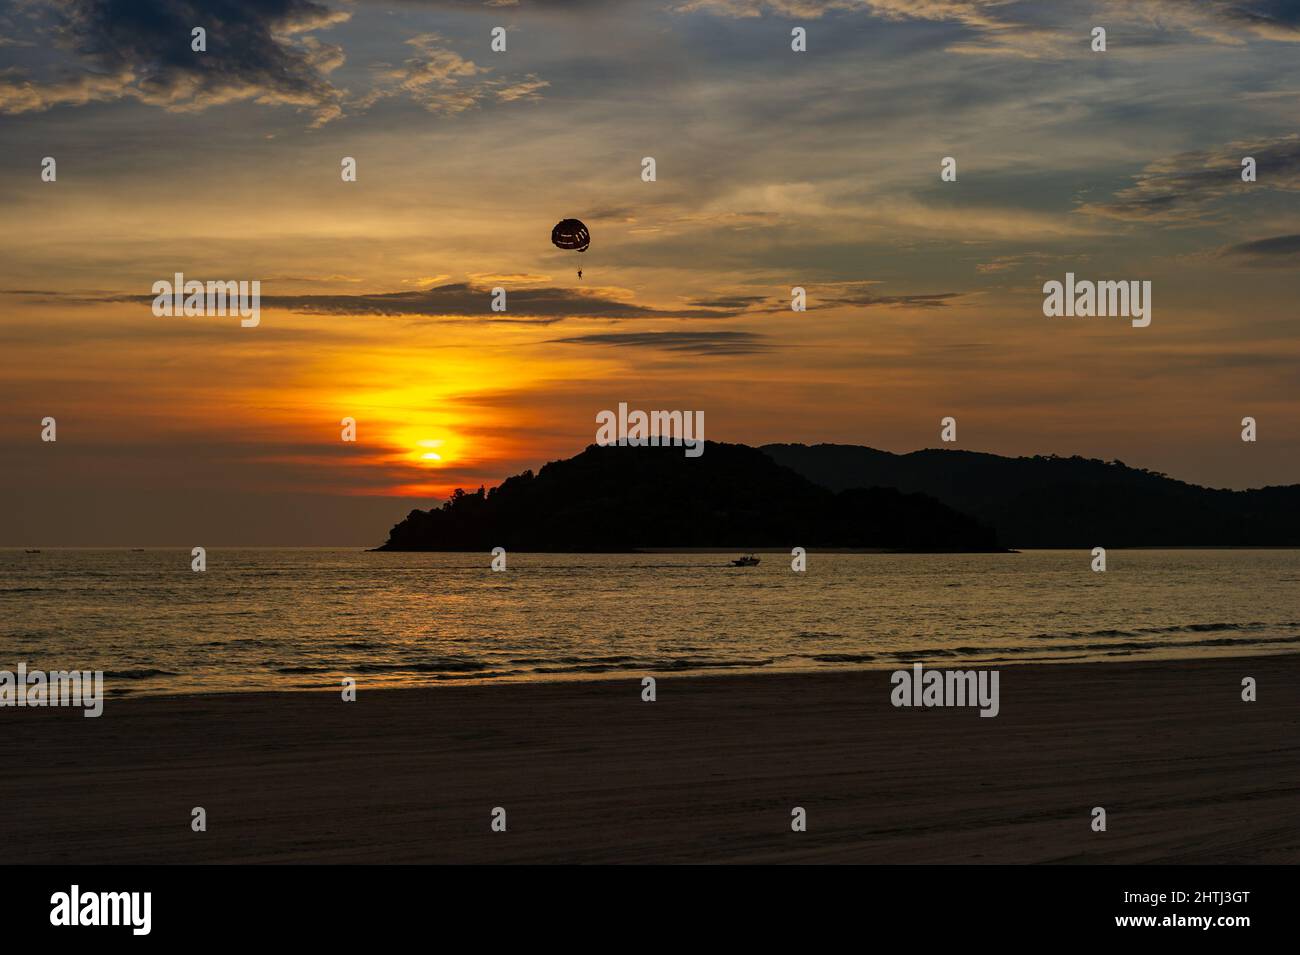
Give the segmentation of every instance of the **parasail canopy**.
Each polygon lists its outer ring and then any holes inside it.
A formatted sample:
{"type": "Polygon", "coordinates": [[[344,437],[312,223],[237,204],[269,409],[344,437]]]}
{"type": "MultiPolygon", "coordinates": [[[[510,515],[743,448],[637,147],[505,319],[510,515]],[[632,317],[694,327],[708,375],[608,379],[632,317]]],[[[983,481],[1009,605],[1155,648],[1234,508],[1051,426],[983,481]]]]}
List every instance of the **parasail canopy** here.
{"type": "Polygon", "coordinates": [[[554,226],[551,237],[552,243],[559,249],[583,252],[588,249],[590,242],[590,233],[584,223],[576,219],[569,218],[562,220],[554,226]]]}

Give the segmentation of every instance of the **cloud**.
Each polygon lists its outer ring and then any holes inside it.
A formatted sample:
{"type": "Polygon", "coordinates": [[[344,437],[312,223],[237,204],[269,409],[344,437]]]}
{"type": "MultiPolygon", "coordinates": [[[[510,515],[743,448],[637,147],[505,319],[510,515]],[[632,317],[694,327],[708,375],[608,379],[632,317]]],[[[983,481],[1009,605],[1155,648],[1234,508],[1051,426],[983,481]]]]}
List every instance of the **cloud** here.
{"type": "Polygon", "coordinates": [[[550,86],[549,82],[540,79],[534,74],[530,74],[523,79],[512,83],[506,83],[496,88],[493,92],[497,99],[502,102],[513,102],[518,100],[538,98],[539,91],[550,86]]]}
{"type": "Polygon", "coordinates": [[[965,33],[945,48],[951,53],[1018,57],[1031,59],[1089,56],[1088,26],[1134,24],[1147,29],[1146,37],[1130,36],[1130,44],[1166,42],[1151,31],[1179,31],[1219,43],[1241,45],[1253,38],[1277,41],[1300,41],[1300,5],[1293,0],[1103,0],[1050,4],[1009,0],[681,0],[671,8],[678,13],[704,12],[732,18],[750,18],[771,15],[794,19],[818,19],[826,15],[862,12],[887,21],[921,21],[958,24],[965,33]]]}
{"type": "Polygon", "coordinates": [[[876,306],[927,308],[939,308],[948,306],[953,300],[961,297],[963,293],[949,292],[943,293],[890,296],[877,296],[866,294],[860,296],[829,299],[827,305],[845,306],[846,305],[863,307],[876,306]]]}
{"type": "Polygon", "coordinates": [[[926,293],[884,296],[875,294],[871,289],[880,283],[873,281],[838,283],[828,291],[819,293],[816,289],[809,288],[809,308],[845,307],[876,307],[943,308],[966,293],[958,292],[926,293]]]}
{"type": "Polygon", "coordinates": [[[1300,42],[1300,4],[1292,0],[1125,0],[1108,6],[1107,11],[1155,22],[1166,27],[1175,27],[1216,42],[1238,45],[1245,43],[1248,37],[1276,41],[1300,42]]]}
{"type": "Polygon", "coordinates": [[[682,0],[672,8],[681,13],[704,11],[718,15],[742,18],[760,17],[766,14],[782,17],[816,19],[829,14],[841,12],[867,12],[878,17],[891,20],[918,19],[938,21],[952,20],[976,27],[1000,29],[1010,26],[1011,22],[998,15],[1012,5],[1006,0],[682,0]]]}
{"type": "Polygon", "coordinates": [[[491,70],[463,57],[445,45],[445,39],[436,33],[425,33],[408,39],[406,43],[418,51],[417,55],[405,60],[400,67],[379,71],[375,88],[360,99],[360,106],[367,107],[383,99],[404,95],[433,113],[451,115],[475,108],[486,99],[508,102],[539,98],[541,90],[551,85],[534,74],[515,80],[485,78],[491,70]]]}
{"type": "Polygon", "coordinates": [[[546,14],[554,13],[563,14],[596,12],[618,7],[626,2],[630,5],[631,0],[401,0],[402,4],[419,9],[451,10],[461,12],[478,10],[512,12],[516,10],[546,14]]]}
{"type": "MultiPolygon", "coordinates": [[[[552,281],[552,276],[548,274],[536,273],[471,273],[469,277],[475,286],[513,285],[518,286],[523,285],[542,284],[552,281]]],[[[421,280],[419,284],[427,285],[433,282],[421,280]]]]}
{"type": "MultiPolygon", "coordinates": [[[[807,286],[808,310],[850,307],[941,308],[949,306],[970,293],[963,292],[949,292],[879,295],[873,290],[881,283],[874,280],[814,283],[807,286]]],[[[691,300],[690,305],[733,310],[737,312],[781,313],[790,311],[790,299],[783,293],[775,295],[727,295],[691,300]]]]}
{"type": "Polygon", "coordinates": [[[51,43],[75,57],[75,68],[56,79],[41,82],[13,69],[0,74],[0,114],[39,111],[58,106],[131,98],[174,111],[200,110],[214,105],[238,101],[294,106],[312,112],[317,126],[341,114],[340,93],[326,77],[344,62],[342,49],[305,34],[347,20],[350,15],[311,0],[226,0],[219,4],[196,5],[184,0],[63,0],[53,8],[53,22],[47,29],[51,43]],[[191,49],[191,29],[206,29],[206,53],[191,49]]]}
{"type": "Polygon", "coordinates": [[[281,308],[300,313],[321,314],[422,315],[442,317],[466,317],[489,321],[507,322],[525,319],[549,323],[571,317],[616,319],[667,318],[709,318],[730,317],[740,310],[692,307],[664,309],[634,304],[594,290],[576,290],[554,287],[516,289],[508,292],[506,313],[495,313],[490,310],[491,294],[490,289],[465,283],[454,283],[423,290],[351,295],[262,295],[262,307],[281,308]]]}
{"type": "Polygon", "coordinates": [[[1246,264],[1264,267],[1278,267],[1295,268],[1300,265],[1300,234],[1289,234],[1251,241],[1227,247],[1219,252],[1222,256],[1238,260],[1246,264]]]}
{"type": "Polygon", "coordinates": [[[696,299],[691,301],[690,305],[706,308],[716,308],[742,310],[753,307],[765,302],[770,302],[773,297],[765,295],[730,295],[696,299]]]}
{"type": "MultiPolygon", "coordinates": [[[[529,287],[508,289],[506,313],[491,311],[492,287],[473,283],[449,283],[430,288],[368,293],[343,293],[260,294],[260,306],[265,309],[276,308],[303,314],[333,315],[424,316],[444,318],[464,318],[495,322],[550,324],[567,318],[622,319],[662,319],[732,318],[765,296],[690,302],[676,309],[639,305],[626,300],[622,290],[605,288],[573,289],[557,287],[529,287]]],[[[16,288],[0,289],[0,293],[69,305],[86,305],[120,303],[152,303],[154,295],[101,292],[64,292],[16,288]]],[[[495,276],[499,279],[516,278],[522,281],[550,278],[546,276],[495,276]]]]}
{"type": "Polygon", "coordinates": [[[1109,202],[1081,204],[1076,211],[1090,215],[1130,221],[1191,222],[1203,220],[1212,214],[1214,204],[1225,197],[1259,189],[1278,189],[1286,191],[1300,191],[1300,133],[1270,140],[1230,143],[1216,150],[1185,153],[1151,163],[1135,177],[1132,185],[1117,192],[1109,202]],[[1244,183],[1241,178],[1242,158],[1252,156],[1257,162],[1257,183],[1244,183]]]}
{"type": "Polygon", "coordinates": [[[580,344],[658,349],[696,355],[746,355],[768,350],[772,347],[761,334],[739,331],[668,331],[662,332],[619,333],[597,333],[549,340],[553,343],[580,344]]]}
{"type": "MultiPolygon", "coordinates": [[[[314,0],[224,0],[219,4],[196,4],[186,0],[60,0],[44,28],[45,43],[74,57],[60,74],[38,79],[16,69],[0,70],[0,113],[43,111],[56,106],[133,99],[173,111],[197,111],[216,105],[244,101],[267,105],[291,105],[312,113],[315,127],[343,115],[346,94],[328,79],[346,60],[341,46],[324,43],[310,34],[348,20],[351,14],[314,0]],[[191,29],[205,28],[207,52],[191,50],[191,29]]],[[[507,103],[538,98],[549,82],[533,74],[511,78],[487,76],[492,68],[481,66],[448,48],[440,34],[424,32],[405,41],[418,52],[398,66],[377,70],[373,88],[347,102],[362,109],[388,97],[407,97],[433,113],[454,114],[475,108],[487,100],[507,103]]]]}
{"type": "Polygon", "coordinates": [[[1000,273],[1013,270],[1028,264],[1035,264],[1044,260],[1046,256],[1041,253],[1020,253],[1022,254],[995,256],[988,262],[977,263],[975,267],[978,273],[985,274],[1000,273]]]}
{"type": "MultiPolygon", "coordinates": [[[[617,297],[618,290],[578,290],[554,287],[517,288],[507,292],[508,311],[501,313],[491,311],[492,289],[467,283],[452,283],[425,289],[377,293],[287,294],[261,294],[260,306],[265,309],[281,309],[302,314],[329,315],[425,316],[443,318],[465,318],[491,322],[549,324],[568,318],[627,319],[658,318],[729,318],[741,313],[742,308],[688,306],[680,308],[659,308],[631,303],[617,297]]],[[[76,294],[0,288],[0,294],[40,297],[52,296],[64,304],[152,303],[153,295],[119,294],[76,294]]]]}
{"type": "Polygon", "coordinates": [[[766,14],[793,19],[817,19],[832,14],[861,12],[888,21],[919,21],[956,23],[968,30],[962,40],[948,45],[947,49],[954,53],[1007,55],[1030,58],[1065,55],[1071,51],[1071,36],[1063,30],[1044,27],[1023,16],[1011,16],[1012,11],[1034,11],[1031,4],[1018,5],[1012,0],[684,0],[673,7],[677,13],[707,12],[715,15],[736,18],[760,17],[766,14]]]}

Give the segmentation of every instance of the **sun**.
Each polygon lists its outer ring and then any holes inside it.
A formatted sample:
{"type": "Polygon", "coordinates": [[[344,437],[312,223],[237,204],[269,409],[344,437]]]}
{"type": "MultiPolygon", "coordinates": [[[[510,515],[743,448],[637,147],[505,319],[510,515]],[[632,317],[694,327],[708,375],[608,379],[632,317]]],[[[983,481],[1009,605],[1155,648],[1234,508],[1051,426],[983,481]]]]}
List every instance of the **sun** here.
{"type": "Polygon", "coordinates": [[[420,461],[435,463],[440,463],[444,460],[442,454],[430,449],[442,447],[445,442],[441,439],[422,439],[417,442],[417,445],[420,450],[416,452],[420,461]]]}

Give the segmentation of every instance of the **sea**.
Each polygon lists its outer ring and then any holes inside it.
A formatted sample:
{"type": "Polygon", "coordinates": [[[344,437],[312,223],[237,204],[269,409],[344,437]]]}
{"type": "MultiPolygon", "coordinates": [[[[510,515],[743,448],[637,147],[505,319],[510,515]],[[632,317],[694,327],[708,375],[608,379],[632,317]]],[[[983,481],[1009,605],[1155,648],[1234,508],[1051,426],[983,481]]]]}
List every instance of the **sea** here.
{"type": "Polygon", "coordinates": [[[334,688],[353,677],[359,688],[702,674],[730,671],[819,671],[837,668],[894,668],[917,661],[939,667],[1191,658],[1295,652],[1300,646],[1300,550],[1110,550],[1105,572],[1094,572],[1089,551],[916,555],[810,552],[805,572],[794,572],[789,553],[761,553],[758,567],[728,567],[732,554],[658,553],[604,555],[508,554],[506,571],[493,571],[488,553],[377,553],[354,549],[209,549],[206,571],[193,572],[189,549],[0,551],[0,670],[103,670],[109,696],[334,688]]]}

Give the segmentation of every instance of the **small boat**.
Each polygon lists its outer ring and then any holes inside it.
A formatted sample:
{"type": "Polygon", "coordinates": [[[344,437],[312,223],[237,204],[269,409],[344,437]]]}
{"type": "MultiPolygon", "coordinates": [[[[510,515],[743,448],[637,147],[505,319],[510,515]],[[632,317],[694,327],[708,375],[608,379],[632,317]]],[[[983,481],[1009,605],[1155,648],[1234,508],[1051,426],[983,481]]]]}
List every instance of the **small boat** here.
{"type": "Polygon", "coordinates": [[[760,559],[751,554],[749,555],[740,557],[732,561],[729,566],[738,567],[755,566],[759,564],[760,559]]]}
{"type": "Polygon", "coordinates": [[[42,552],[38,549],[27,549],[25,552],[28,554],[38,554],[42,552]]]}

